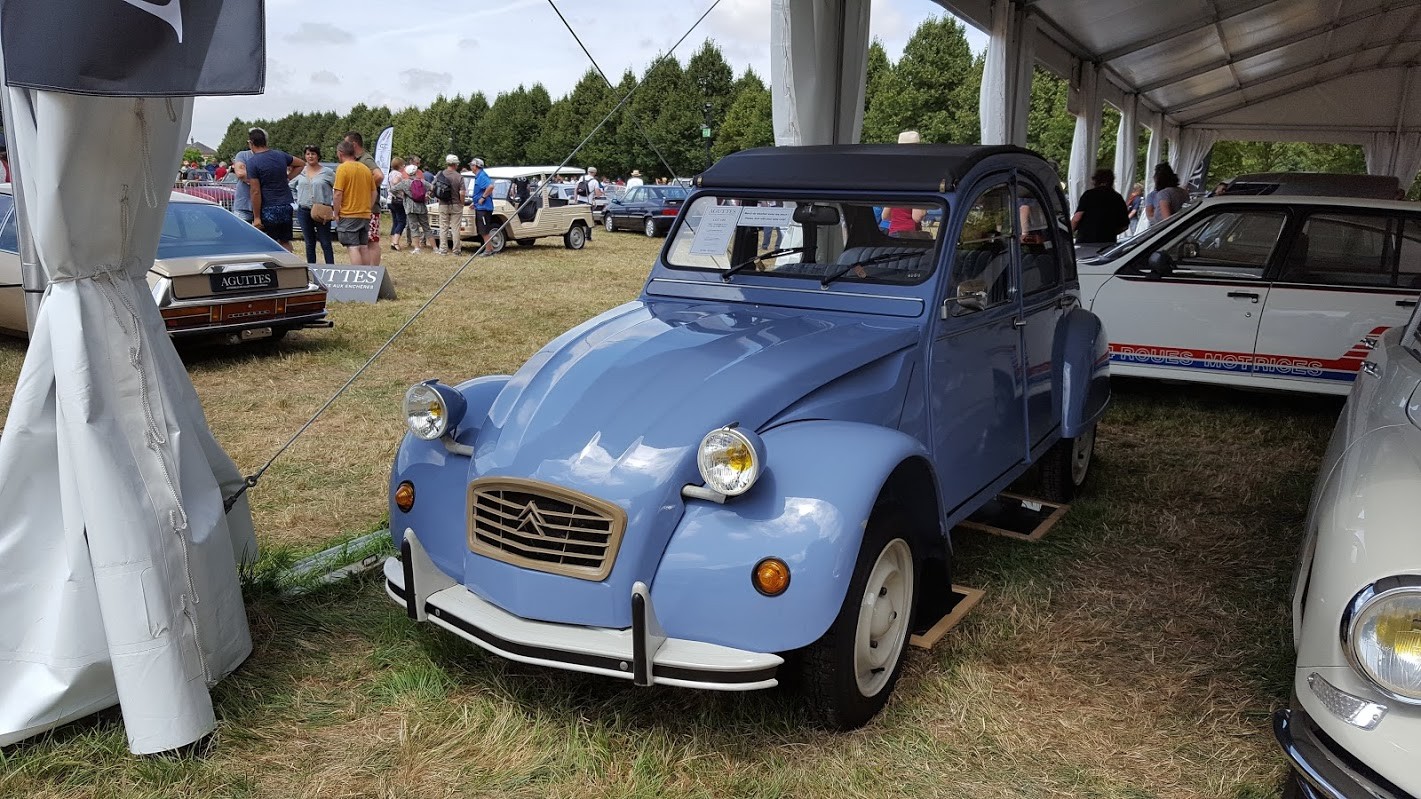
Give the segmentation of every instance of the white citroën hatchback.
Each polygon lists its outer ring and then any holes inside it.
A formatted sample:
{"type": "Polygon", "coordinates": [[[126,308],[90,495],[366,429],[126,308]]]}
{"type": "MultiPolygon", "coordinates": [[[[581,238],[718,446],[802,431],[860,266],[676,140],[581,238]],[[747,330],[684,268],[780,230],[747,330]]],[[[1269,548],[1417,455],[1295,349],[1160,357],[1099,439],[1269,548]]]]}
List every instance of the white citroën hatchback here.
{"type": "Polygon", "coordinates": [[[1421,797],[1421,532],[1421,326],[1421,314],[1415,314],[1405,326],[1391,328],[1367,354],[1324,458],[1309,511],[1302,554],[1294,584],[1293,623],[1296,658],[1292,706],[1274,716],[1275,735],[1294,769],[1290,793],[1305,797],[1368,797],[1394,799],[1421,797]]]}
{"type": "Polygon", "coordinates": [[[1350,197],[1222,196],[1205,200],[1143,233],[1078,263],[1084,301],[1104,322],[1110,342],[1112,374],[1328,394],[1347,395],[1371,344],[1388,328],[1405,324],[1421,288],[1421,204],[1350,197]]]}

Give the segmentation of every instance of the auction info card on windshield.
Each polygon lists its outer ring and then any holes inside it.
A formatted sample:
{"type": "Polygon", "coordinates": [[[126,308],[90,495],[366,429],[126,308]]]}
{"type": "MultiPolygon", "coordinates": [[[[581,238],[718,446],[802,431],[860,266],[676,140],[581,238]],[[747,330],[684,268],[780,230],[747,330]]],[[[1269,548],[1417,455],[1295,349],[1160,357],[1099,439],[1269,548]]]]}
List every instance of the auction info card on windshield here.
{"type": "Polygon", "coordinates": [[[693,255],[725,256],[729,248],[731,239],[735,231],[742,208],[738,206],[717,206],[708,210],[701,218],[689,252],[693,255]]]}
{"type": "Polygon", "coordinates": [[[784,228],[788,227],[792,224],[793,206],[757,206],[742,208],[737,224],[741,227],[761,227],[784,228]]]}

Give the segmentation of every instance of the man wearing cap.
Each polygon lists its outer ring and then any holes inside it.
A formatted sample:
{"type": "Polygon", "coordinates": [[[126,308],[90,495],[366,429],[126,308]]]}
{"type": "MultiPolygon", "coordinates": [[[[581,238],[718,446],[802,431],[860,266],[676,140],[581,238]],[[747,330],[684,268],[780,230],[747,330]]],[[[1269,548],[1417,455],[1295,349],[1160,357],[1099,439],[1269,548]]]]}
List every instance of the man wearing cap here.
{"type": "Polygon", "coordinates": [[[588,167],[586,176],[578,183],[574,193],[576,202],[584,204],[593,204],[594,199],[605,195],[600,182],[597,177],[598,173],[596,167],[588,167]]]}
{"type": "Polygon", "coordinates": [[[455,154],[446,155],[446,167],[435,179],[436,184],[442,180],[448,183],[451,193],[450,199],[439,199],[439,229],[437,233],[438,251],[441,256],[452,251],[457,256],[461,249],[460,226],[462,219],[464,201],[463,179],[457,167],[459,160],[455,154]]]}
{"type": "Polygon", "coordinates": [[[492,181],[485,171],[482,158],[473,158],[469,165],[474,174],[474,181],[470,203],[475,213],[475,219],[478,233],[485,242],[482,254],[489,255],[495,254],[487,245],[487,241],[493,229],[492,219],[494,186],[492,181]]]}
{"type": "Polygon", "coordinates": [[[633,169],[630,178],[626,183],[625,188],[628,190],[645,185],[639,170],[633,169]]]}

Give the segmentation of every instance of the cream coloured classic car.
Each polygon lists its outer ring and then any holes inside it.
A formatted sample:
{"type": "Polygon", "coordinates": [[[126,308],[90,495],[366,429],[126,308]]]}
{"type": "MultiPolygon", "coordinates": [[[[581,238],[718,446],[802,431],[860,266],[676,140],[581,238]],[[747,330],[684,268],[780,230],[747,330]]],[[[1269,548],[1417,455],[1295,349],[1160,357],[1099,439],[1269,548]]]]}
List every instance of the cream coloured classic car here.
{"type": "MultiPolygon", "coordinates": [[[[176,190],[170,197],[156,258],[147,280],[170,334],[173,338],[210,336],[232,342],[283,337],[289,330],[332,326],[326,315],[327,289],[315,278],[303,260],[218,205],[176,190]]],[[[23,336],[28,335],[20,276],[16,214],[10,184],[0,184],[0,332],[23,336]]]]}
{"type": "Polygon", "coordinates": [[[1413,313],[1409,322],[1386,331],[1369,348],[1325,455],[1309,512],[1302,555],[1294,583],[1293,626],[1296,655],[1292,706],[1274,717],[1275,735],[1293,769],[1289,795],[1305,797],[1368,797],[1372,799],[1410,799],[1421,795],[1421,538],[1417,527],[1421,512],[1421,314],[1413,313]]]}
{"type": "MultiPolygon", "coordinates": [[[[488,249],[495,253],[502,251],[510,239],[522,246],[531,246],[538,238],[560,237],[567,249],[580,249],[590,240],[593,223],[592,206],[569,202],[549,179],[555,175],[562,179],[576,179],[585,173],[581,169],[551,166],[490,167],[485,170],[494,183],[492,223],[495,229],[488,249]],[[538,196],[524,208],[522,201],[525,192],[534,192],[538,196]],[[509,218],[513,220],[505,230],[498,230],[509,218]]],[[[472,207],[465,205],[460,225],[460,237],[480,241],[472,207]]],[[[440,225],[438,202],[431,197],[428,204],[430,224],[436,231],[440,225]]],[[[463,175],[465,197],[472,195],[474,175],[466,171],[463,175]]]]}

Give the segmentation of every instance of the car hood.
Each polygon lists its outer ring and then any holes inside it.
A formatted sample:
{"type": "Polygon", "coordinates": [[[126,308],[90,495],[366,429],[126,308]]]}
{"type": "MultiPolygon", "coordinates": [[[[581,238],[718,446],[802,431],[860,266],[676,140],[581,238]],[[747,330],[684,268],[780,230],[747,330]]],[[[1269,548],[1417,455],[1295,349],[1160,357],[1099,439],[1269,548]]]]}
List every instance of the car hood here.
{"type": "MultiPolygon", "coordinates": [[[[728,304],[655,301],[629,303],[581,325],[540,350],[505,386],[476,431],[459,438],[475,447],[469,478],[512,477],[539,480],[615,504],[627,513],[626,529],[613,572],[602,584],[565,577],[557,621],[608,626],[627,625],[631,584],[638,579],[651,584],[657,562],[682,510],[679,492],[686,483],[701,483],[695,463],[695,451],[706,432],[730,423],[757,430],[797,400],[841,376],[912,346],[919,335],[913,323],[728,304]]],[[[470,587],[513,612],[538,616],[532,584],[525,580],[493,580],[477,586],[479,567],[472,562],[466,574],[470,587]]],[[[774,452],[765,456],[772,471],[774,452]]]]}

